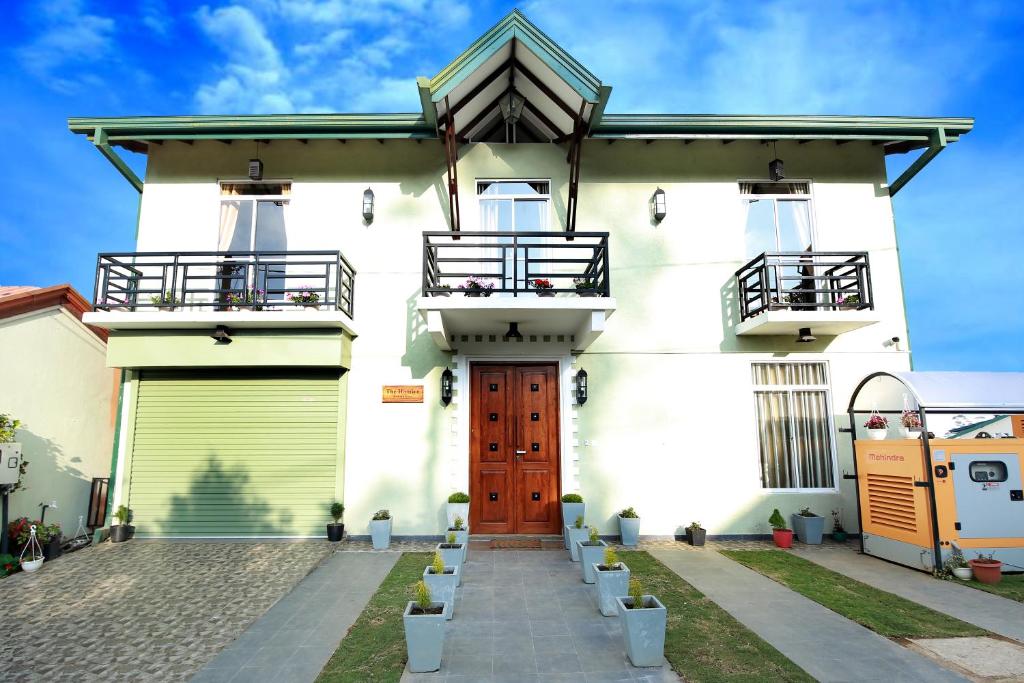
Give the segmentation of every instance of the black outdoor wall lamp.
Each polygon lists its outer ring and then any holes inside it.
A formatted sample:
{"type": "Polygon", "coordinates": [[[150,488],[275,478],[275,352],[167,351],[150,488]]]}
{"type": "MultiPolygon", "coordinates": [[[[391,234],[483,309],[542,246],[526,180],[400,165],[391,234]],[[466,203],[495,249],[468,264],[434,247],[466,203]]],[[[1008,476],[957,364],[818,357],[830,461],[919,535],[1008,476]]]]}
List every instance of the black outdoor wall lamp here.
{"type": "Polygon", "coordinates": [[[453,373],[447,366],[441,375],[441,383],[440,387],[442,403],[447,406],[451,403],[453,395],[453,373]]]}
{"type": "Polygon", "coordinates": [[[777,157],[775,146],[775,142],[773,140],[773,155],[775,158],[769,162],[769,178],[773,181],[777,181],[781,180],[785,177],[784,172],[783,161],[777,157]]]}
{"type": "Polygon", "coordinates": [[[580,369],[576,375],[576,388],[575,386],[576,401],[577,405],[581,405],[585,404],[588,398],[588,374],[584,369],[580,369]]]}
{"type": "Polygon", "coordinates": [[[210,336],[219,344],[229,344],[233,341],[230,335],[230,329],[224,325],[217,325],[215,331],[210,336]]]}
{"type": "Polygon", "coordinates": [[[523,341],[524,338],[518,327],[518,322],[510,322],[508,330],[503,336],[504,341],[509,341],[513,339],[519,341],[523,341]]]}
{"type": "Polygon", "coordinates": [[[666,194],[664,190],[659,187],[655,191],[651,200],[652,214],[656,222],[660,222],[667,216],[667,207],[666,194]]]}
{"type": "Polygon", "coordinates": [[[362,206],[362,213],[363,217],[367,223],[372,223],[374,216],[374,194],[371,188],[367,188],[363,193],[362,206]]]}
{"type": "Polygon", "coordinates": [[[811,328],[799,328],[798,334],[798,338],[796,340],[797,343],[810,343],[816,341],[816,337],[812,335],[811,328]]]}

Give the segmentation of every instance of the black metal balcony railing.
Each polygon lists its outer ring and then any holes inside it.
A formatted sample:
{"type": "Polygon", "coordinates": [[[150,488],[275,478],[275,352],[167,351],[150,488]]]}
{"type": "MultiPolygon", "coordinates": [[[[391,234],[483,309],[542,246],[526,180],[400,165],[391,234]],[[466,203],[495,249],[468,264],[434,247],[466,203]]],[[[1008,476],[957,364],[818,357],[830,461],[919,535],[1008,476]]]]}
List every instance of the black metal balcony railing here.
{"type": "Polygon", "coordinates": [[[867,252],[806,252],[766,252],[755,258],[736,272],[742,321],[766,311],[777,310],[816,311],[874,309],[867,252]]]}
{"type": "Polygon", "coordinates": [[[517,296],[523,293],[540,291],[533,286],[534,280],[548,280],[552,286],[546,293],[577,293],[588,296],[610,297],[610,286],[607,232],[579,232],[571,233],[531,231],[527,232],[501,231],[461,232],[423,232],[422,292],[424,296],[443,296],[455,291],[465,291],[470,294],[507,293],[517,296]],[[483,285],[483,292],[466,286],[471,280],[483,285]]]}
{"type": "Polygon", "coordinates": [[[103,253],[98,256],[93,306],[98,310],[152,310],[173,308],[189,310],[247,308],[254,310],[280,310],[301,307],[306,303],[292,300],[292,294],[316,294],[316,304],[325,309],[342,311],[351,317],[353,312],[355,270],[339,251],[233,252],[165,252],[103,253]]]}

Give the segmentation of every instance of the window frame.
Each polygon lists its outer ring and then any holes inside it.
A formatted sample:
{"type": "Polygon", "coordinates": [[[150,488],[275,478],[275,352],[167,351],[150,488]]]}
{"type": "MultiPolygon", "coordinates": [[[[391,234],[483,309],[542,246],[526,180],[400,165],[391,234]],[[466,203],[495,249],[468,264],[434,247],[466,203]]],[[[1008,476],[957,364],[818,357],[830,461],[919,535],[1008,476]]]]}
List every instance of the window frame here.
{"type": "MultiPolygon", "coordinates": [[[[780,182],[791,183],[803,183],[807,185],[807,194],[744,194],[741,190],[742,185],[746,184],[757,185],[774,185],[775,181],[764,179],[738,178],[736,184],[737,192],[742,206],[748,197],[756,197],[772,200],[776,251],[779,251],[780,237],[780,229],[778,207],[778,200],[799,201],[806,201],[808,205],[809,232],[812,252],[820,248],[815,209],[814,186],[812,179],[796,178],[786,178],[780,182]]],[[[761,254],[755,254],[747,258],[746,229],[746,216],[744,212],[743,237],[743,251],[745,262],[757,257],[761,254]]]]}
{"type": "MultiPolygon", "coordinates": [[[[545,232],[551,231],[552,189],[552,183],[550,178],[542,178],[533,177],[529,178],[474,178],[474,189],[478,207],[477,212],[478,230],[483,232],[483,202],[494,201],[512,201],[514,206],[514,201],[544,201],[546,209],[543,213],[544,217],[544,226],[540,231],[545,232]],[[548,191],[546,194],[520,194],[498,195],[485,195],[480,192],[479,187],[481,183],[546,183],[548,191]]],[[[512,232],[518,232],[514,228],[512,232]]]]}
{"type": "Polygon", "coordinates": [[[234,201],[249,201],[253,204],[250,216],[250,223],[249,232],[250,236],[248,252],[255,252],[256,233],[258,206],[258,202],[273,202],[284,209],[286,214],[291,202],[292,194],[271,194],[227,195],[223,193],[224,185],[287,185],[289,190],[293,190],[293,181],[289,179],[271,179],[253,180],[249,178],[239,179],[224,178],[217,181],[218,187],[218,231],[220,227],[220,219],[222,215],[224,203],[234,201]]]}
{"type": "MultiPolygon", "coordinates": [[[[753,411],[752,429],[756,446],[756,472],[759,492],[766,495],[779,494],[833,494],[840,493],[840,473],[838,459],[838,441],[831,385],[831,369],[827,360],[810,359],[802,360],[779,360],[770,359],[751,361],[749,378],[751,390],[751,404],[753,411]],[[761,432],[758,414],[757,397],[758,392],[785,392],[791,409],[793,393],[824,392],[824,404],[827,412],[826,421],[829,431],[829,460],[832,471],[833,487],[808,487],[804,486],[787,488],[767,487],[763,485],[764,477],[761,460],[761,432]],[[825,384],[759,384],[754,381],[754,366],[758,364],[790,365],[813,364],[823,365],[825,380],[825,384]]],[[[790,410],[789,420],[791,433],[796,434],[794,411],[790,410]]],[[[800,470],[797,466],[795,471],[798,478],[800,470]]]]}

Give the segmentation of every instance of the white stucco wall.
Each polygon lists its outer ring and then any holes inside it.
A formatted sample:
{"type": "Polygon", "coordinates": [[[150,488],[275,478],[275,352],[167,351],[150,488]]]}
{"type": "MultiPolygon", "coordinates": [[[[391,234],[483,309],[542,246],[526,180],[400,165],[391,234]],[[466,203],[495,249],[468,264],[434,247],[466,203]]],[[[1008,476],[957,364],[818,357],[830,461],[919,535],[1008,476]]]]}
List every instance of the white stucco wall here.
{"type": "Polygon", "coordinates": [[[79,517],[87,515],[91,478],[109,476],[114,418],[112,404],[116,400],[114,371],[105,366],[106,345],[63,307],[53,307],[0,320],[0,378],[0,413],[8,413],[23,422],[15,437],[23,446],[23,455],[29,462],[23,488],[10,496],[10,516],[39,518],[41,502],[58,501],[58,510],[47,510],[46,522],[59,521],[65,534],[74,535],[79,517]]]}
{"type": "MultiPolygon", "coordinates": [[[[643,534],[669,535],[696,518],[713,534],[767,533],[767,516],[775,506],[788,513],[808,504],[823,514],[842,506],[848,529],[856,526],[852,483],[841,482],[841,494],[766,494],[760,489],[750,364],[753,360],[822,360],[828,363],[837,426],[845,426],[845,405],[856,382],[870,371],[908,369],[909,357],[892,214],[881,148],[867,143],[780,143],[777,148],[790,178],[811,180],[818,250],[868,250],[879,323],[810,345],[797,345],[791,337],[739,338],[731,330],[738,317],[733,273],[744,263],[744,221],[737,180],[763,178],[771,155],[759,142],[588,142],[584,146],[577,230],[609,230],[612,294],[620,303],[603,336],[574,362],[590,372],[591,399],[583,408],[567,410],[563,424],[563,492],[577,486],[588,502],[588,519],[614,534],[613,512],[631,504],[643,515],[643,534]],[[668,193],[668,217],[659,224],[650,220],[648,201],[658,185],[668,193]],[[886,346],[892,336],[904,342],[886,346]]],[[[357,270],[354,320],[359,334],[352,348],[344,488],[349,532],[364,533],[370,514],[383,506],[393,510],[396,534],[440,533],[444,498],[468,480],[467,397],[460,396],[446,409],[438,401],[438,377],[447,363],[464,379],[466,359],[529,353],[569,361],[567,347],[477,344],[452,356],[436,349],[415,309],[421,278],[422,230],[447,230],[443,148],[437,142],[375,141],[275,141],[261,150],[266,176],[294,181],[286,218],[289,249],[341,249],[357,270]],[[424,404],[381,404],[381,384],[425,384],[424,404]],[[376,217],[369,226],[362,221],[360,199],[367,185],[376,194],[376,217]]],[[[218,180],[242,177],[251,149],[211,141],[153,147],[142,208],[139,250],[214,250],[218,226],[218,180]]],[[[550,178],[552,185],[551,225],[563,225],[568,173],[564,148],[550,145],[476,145],[462,146],[458,168],[464,231],[480,225],[474,182],[479,178],[550,178]]],[[[852,469],[848,435],[837,433],[839,472],[852,469]]]]}

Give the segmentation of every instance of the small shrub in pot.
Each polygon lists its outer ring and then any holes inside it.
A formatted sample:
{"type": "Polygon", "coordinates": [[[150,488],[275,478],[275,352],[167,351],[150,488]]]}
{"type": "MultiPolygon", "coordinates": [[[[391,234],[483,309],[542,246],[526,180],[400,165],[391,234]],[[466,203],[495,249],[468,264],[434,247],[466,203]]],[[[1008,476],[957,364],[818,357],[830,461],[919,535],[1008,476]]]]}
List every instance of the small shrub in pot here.
{"type": "Polygon", "coordinates": [[[416,600],[408,602],[403,615],[403,622],[407,647],[408,670],[413,673],[422,673],[435,671],[440,668],[443,649],[447,614],[450,608],[447,603],[435,601],[425,582],[419,581],[416,587],[416,600]]]}
{"type": "Polygon", "coordinates": [[[575,562],[579,561],[578,547],[577,542],[589,539],[589,529],[585,524],[582,515],[577,517],[574,523],[566,528],[570,544],[570,555],[571,561],[575,562]]]}
{"type": "Polygon", "coordinates": [[[465,492],[454,492],[448,498],[446,511],[448,528],[453,528],[455,517],[461,517],[463,521],[468,523],[470,498],[465,492]]]}
{"type": "Polygon", "coordinates": [[[618,515],[622,545],[629,546],[636,546],[639,540],[640,518],[633,507],[629,507],[622,510],[618,515]]]}
{"type": "Polygon", "coordinates": [[[1002,561],[995,559],[993,554],[978,553],[978,558],[967,561],[970,567],[976,580],[985,584],[998,584],[1002,578],[1002,561]]]}
{"type": "Polygon", "coordinates": [[[457,585],[461,585],[462,574],[461,570],[464,557],[464,544],[458,543],[454,532],[448,532],[445,541],[437,545],[435,551],[441,555],[445,565],[459,568],[457,585]]]}
{"type": "Polygon", "coordinates": [[[631,577],[629,583],[629,597],[620,597],[616,599],[626,651],[631,663],[637,667],[653,667],[662,665],[664,657],[664,647],[667,618],[667,610],[654,595],[645,594],[641,582],[635,577],[631,577]]]}
{"type": "Polygon", "coordinates": [[[446,534],[454,533],[456,541],[454,542],[463,544],[463,564],[467,560],[468,554],[469,531],[466,527],[462,517],[456,516],[453,523],[448,527],[446,534]]]}
{"type": "Polygon", "coordinates": [[[594,566],[595,578],[597,587],[599,608],[602,614],[607,617],[617,616],[617,598],[627,596],[630,575],[630,571],[624,563],[619,561],[615,549],[611,547],[604,547],[603,562],[594,566]]]}
{"type": "Polygon", "coordinates": [[[561,496],[561,502],[563,526],[563,535],[566,549],[570,550],[570,545],[568,533],[564,528],[572,523],[576,518],[585,516],[585,504],[581,495],[577,493],[568,493],[561,496]]]}
{"type": "Polygon", "coordinates": [[[115,512],[114,516],[120,524],[110,526],[110,540],[114,543],[124,542],[128,540],[133,536],[135,529],[130,523],[133,517],[132,512],[126,505],[120,505],[115,512]]]}
{"type": "Polygon", "coordinates": [[[428,587],[435,601],[448,603],[447,620],[453,619],[454,611],[454,603],[455,593],[462,567],[445,565],[441,552],[435,551],[432,563],[424,569],[422,580],[428,587]]]}
{"type": "Polygon", "coordinates": [[[791,548],[793,533],[787,526],[785,520],[779,510],[775,508],[768,521],[773,530],[773,540],[778,547],[783,548],[791,548]]]}
{"type": "Polygon", "coordinates": [[[374,514],[370,522],[370,529],[373,548],[376,550],[384,550],[389,547],[391,538],[393,519],[388,509],[381,509],[374,514]]]}
{"type": "Polygon", "coordinates": [[[330,514],[335,522],[327,524],[327,536],[329,541],[333,542],[337,542],[342,540],[344,533],[344,525],[341,521],[345,508],[343,504],[339,502],[333,502],[330,507],[330,514]]]}
{"type": "Polygon", "coordinates": [[[797,538],[803,543],[816,545],[821,544],[824,530],[824,518],[812,512],[809,507],[803,507],[799,513],[791,515],[793,530],[797,538]]]}
{"type": "Polygon", "coordinates": [[[845,530],[841,521],[841,514],[839,510],[832,510],[833,524],[833,530],[831,535],[834,540],[839,543],[844,543],[847,539],[847,533],[845,530]]]}
{"type": "Polygon", "coordinates": [[[693,546],[704,546],[706,539],[706,530],[702,528],[699,522],[693,521],[686,529],[686,534],[688,542],[693,546]]]}
{"type": "Polygon", "coordinates": [[[581,566],[583,583],[591,584],[595,583],[595,575],[594,566],[600,562],[607,544],[599,538],[599,532],[598,528],[593,526],[589,528],[587,541],[577,541],[577,552],[581,566]]]}

